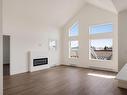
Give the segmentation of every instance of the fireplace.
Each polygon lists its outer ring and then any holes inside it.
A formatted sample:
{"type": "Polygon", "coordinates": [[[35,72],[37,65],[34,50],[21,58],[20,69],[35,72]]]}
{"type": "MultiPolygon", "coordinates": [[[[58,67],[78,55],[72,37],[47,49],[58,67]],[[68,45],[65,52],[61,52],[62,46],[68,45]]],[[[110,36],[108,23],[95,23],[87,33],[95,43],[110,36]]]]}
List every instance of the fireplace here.
{"type": "Polygon", "coordinates": [[[48,64],[48,58],[39,58],[37,59],[33,59],[33,66],[37,66],[44,65],[48,64]]]}
{"type": "Polygon", "coordinates": [[[29,63],[28,68],[30,73],[31,72],[41,70],[50,68],[50,61],[49,54],[47,52],[39,51],[30,51],[29,54],[29,63]]]}

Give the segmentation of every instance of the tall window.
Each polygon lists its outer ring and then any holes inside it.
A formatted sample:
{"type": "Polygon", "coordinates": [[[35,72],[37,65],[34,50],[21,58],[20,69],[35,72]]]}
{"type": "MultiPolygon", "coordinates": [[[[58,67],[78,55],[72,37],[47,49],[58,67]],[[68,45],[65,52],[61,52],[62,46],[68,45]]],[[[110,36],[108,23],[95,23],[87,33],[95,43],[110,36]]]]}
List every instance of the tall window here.
{"type": "Polygon", "coordinates": [[[79,48],[79,42],[77,38],[79,34],[79,27],[78,23],[76,23],[72,25],[69,30],[69,58],[78,58],[79,56],[78,52],[79,48]]]}
{"type": "Polygon", "coordinates": [[[112,60],[113,54],[112,52],[113,40],[112,36],[109,35],[113,32],[113,25],[111,24],[102,24],[104,25],[99,25],[91,26],[89,30],[90,39],[89,40],[89,53],[90,51],[89,55],[90,53],[89,59],[104,60],[112,60]]]}
{"type": "Polygon", "coordinates": [[[69,43],[70,47],[68,48],[70,48],[69,53],[70,58],[78,58],[79,56],[78,55],[79,43],[76,39],[75,41],[70,41],[69,43]]]}
{"type": "Polygon", "coordinates": [[[93,34],[105,33],[109,33],[112,32],[113,28],[112,24],[104,24],[100,25],[95,25],[90,27],[89,35],[90,33],[90,35],[93,34]]]}
{"type": "Polygon", "coordinates": [[[69,37],[74,37],[78,36],[79,32],[79,27],[78,23],[75,23],[74,26],[73,24],[69,30],[69,37]]]}

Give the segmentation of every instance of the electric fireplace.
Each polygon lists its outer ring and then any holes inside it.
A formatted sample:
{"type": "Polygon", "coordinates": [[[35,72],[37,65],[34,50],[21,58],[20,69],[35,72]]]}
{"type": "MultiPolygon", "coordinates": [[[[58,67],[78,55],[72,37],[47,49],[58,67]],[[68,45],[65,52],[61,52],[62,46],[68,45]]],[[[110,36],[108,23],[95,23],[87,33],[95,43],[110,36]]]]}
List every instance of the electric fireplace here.
{"type": "Polygon", "coordinates": [[[33,66],[37,66],[44,65],[48,64],[48,58],[39,58],[37,59],[33,59],[33,66]]]}

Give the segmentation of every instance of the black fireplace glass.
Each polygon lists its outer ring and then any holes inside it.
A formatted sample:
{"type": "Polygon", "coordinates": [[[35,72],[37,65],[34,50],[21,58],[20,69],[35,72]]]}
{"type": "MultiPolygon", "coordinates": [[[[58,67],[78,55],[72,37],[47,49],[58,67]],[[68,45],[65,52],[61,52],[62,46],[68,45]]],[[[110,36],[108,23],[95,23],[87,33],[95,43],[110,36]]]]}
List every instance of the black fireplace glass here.
{"type": "Polygon", "coordinates": [[[37,66],[44,65],[48,64],[48,58],[40,58],[38,59],[33,59],[33,66],[37,66]]]}

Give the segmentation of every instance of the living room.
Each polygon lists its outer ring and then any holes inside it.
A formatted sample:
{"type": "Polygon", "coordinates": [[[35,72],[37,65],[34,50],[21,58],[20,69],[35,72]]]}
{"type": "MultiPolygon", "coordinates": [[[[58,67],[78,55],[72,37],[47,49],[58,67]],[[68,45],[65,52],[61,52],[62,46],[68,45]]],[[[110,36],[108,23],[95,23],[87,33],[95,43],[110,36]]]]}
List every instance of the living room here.
{"type": "Polygon", "coordinates": [[[0,51],[1,55],[0,60],[0,74],[1,78],[0,84],[1,88],[0,93],[4,95],[60,95],[58,94],[67,95],[126,95],[127,91],[125,88],[127,87],[126,65],[127,61],[127,56],[126,52],[127,50],[126,39],[127,31],[126,27],[127,23],[127,1],[125,0],[121,1],[117,0],[57,0],[53,1],[49,0],[0,0],[0,41],[1,41],[0,46],[1,47],[0,51]]]}

